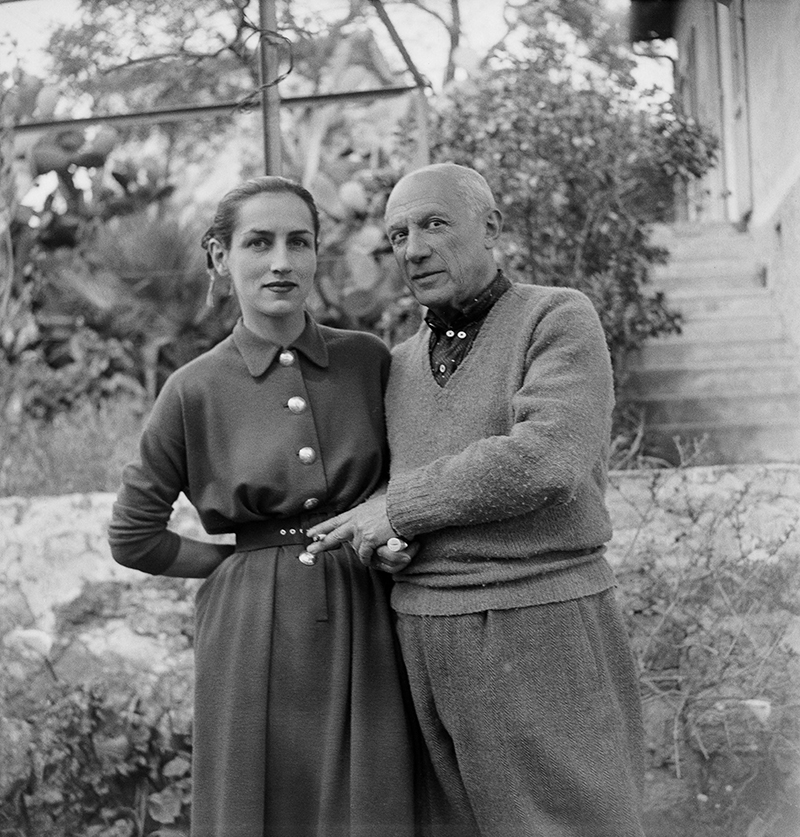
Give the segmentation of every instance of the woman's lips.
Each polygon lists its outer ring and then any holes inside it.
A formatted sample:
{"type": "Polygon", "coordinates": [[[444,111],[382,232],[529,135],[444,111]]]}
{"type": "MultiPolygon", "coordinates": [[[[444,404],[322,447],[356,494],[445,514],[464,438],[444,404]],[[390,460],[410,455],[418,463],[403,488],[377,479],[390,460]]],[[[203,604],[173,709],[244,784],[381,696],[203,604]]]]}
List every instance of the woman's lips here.
{"type": "Polygon", "coordinates": [[[292,282],[272,282],[264,285],[264,287],[272,291],[281,292],[287,292],[293,290],[297,285],[292,282]]]}

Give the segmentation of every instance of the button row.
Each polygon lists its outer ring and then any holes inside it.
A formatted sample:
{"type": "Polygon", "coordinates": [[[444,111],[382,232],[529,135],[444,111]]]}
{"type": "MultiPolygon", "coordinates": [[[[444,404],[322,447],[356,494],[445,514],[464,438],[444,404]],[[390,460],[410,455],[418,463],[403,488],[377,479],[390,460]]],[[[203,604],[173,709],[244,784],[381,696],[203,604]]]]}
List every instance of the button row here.
{"type": "MultiPolygon", "coordinates": [[[[299,396],[294,396],[288,399],[287,406],[290,411],[295,414],[302,414],[307,408],[307,403],[305,399],[299,396]]],[[[297,455],[302,464],[313,464],[317,459],[317,452],[311,447],[306,446],[298,450],[297,455]]],[[[282,350],[278,357],[280,365],[287,367],[295,364],[295,354],[289,350],[282,350]]],[[[315,497],[305,499],[303,505],[304,509],[309,510],[316,508],[319,504],[319,499],[315,497]]],[[[307,560],[314,557],[304,552],[300,561],[311,564],[316,562],[307,560]]],[[[289,529],[289,534],[295,534],[295,530],[289,529]]],[[[286,534],[286,530],[281,530],[282,535],[286,534]]]]}
{"type": "MultiPolygon", "coordinates": [[[[456,332],[452,330],[447,330],[445,333],[447,337],[451,338],[456,336],[456,332]]],[[[458,338],[463,339],[467,338],[467,333],[462,330],[457,333],[458,338]]]]}

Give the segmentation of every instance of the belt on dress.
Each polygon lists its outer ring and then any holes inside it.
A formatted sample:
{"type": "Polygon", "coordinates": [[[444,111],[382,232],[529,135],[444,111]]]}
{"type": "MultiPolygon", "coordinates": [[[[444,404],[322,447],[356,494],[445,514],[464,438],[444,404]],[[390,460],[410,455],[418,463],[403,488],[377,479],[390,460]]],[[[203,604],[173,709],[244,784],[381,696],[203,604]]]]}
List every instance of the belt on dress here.
{"type": "Polygon", "coordinates": [[[269,520],[255,521],[239,525],[235,530],[236,544],[236,550],[240,552],[257,550],[264,548],[285,545],[299,545],[306,546],[312,541],[306,534],[307,530],[317,523],[335,516],[338,512],[334,510],[324,510],[319,512],[269,520]]]}
{"type": "MultiPolygon", "coordinates": [[[[298,545],[307,546],[311,541],[306,532],[313,525],[336,515],[335,510],[323,510],[315,513],[275,519],[251,522],[239,525],[235,531],[237,553],[284,545],[298,545]]],[[[305,579],[309,611],[314,619],[319,622],[326,622],[329,618],[325,563],[303,550],[298,557],[300,562],[307,567],[305,579]]]]}

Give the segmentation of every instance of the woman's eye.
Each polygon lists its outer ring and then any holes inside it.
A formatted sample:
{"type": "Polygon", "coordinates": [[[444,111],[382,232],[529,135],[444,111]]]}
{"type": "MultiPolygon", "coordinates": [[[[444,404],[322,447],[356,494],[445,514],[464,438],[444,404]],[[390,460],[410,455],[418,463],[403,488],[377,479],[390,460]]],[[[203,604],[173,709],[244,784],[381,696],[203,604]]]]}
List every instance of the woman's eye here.
{"type": "Polygon", "coordinates": [[[290,240],[290,245],[299,249],[303,249],[307,248],[311,246],[307,240],[303,238],[298,238],[290,240]]]}
{"type": "Polygon", "coordinates": [[[248,247],[255,249],[263,249],[269,246],[269,242],[263,238],[255,238],[250,240],[247,244],[248,247]]]}

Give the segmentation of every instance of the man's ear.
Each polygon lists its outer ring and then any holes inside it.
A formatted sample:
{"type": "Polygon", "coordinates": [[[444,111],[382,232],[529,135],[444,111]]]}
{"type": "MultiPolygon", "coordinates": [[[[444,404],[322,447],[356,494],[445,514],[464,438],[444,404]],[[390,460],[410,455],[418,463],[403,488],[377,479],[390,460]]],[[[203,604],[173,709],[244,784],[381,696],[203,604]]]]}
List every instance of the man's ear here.
{"type": "Polygon", "coordinates": [[[503,224],[503,217],[501,212],[496,208],[487,212],[485,223],[485,245],[486,249],[492,249],[496,246],[502,230],[503,224]]]}

